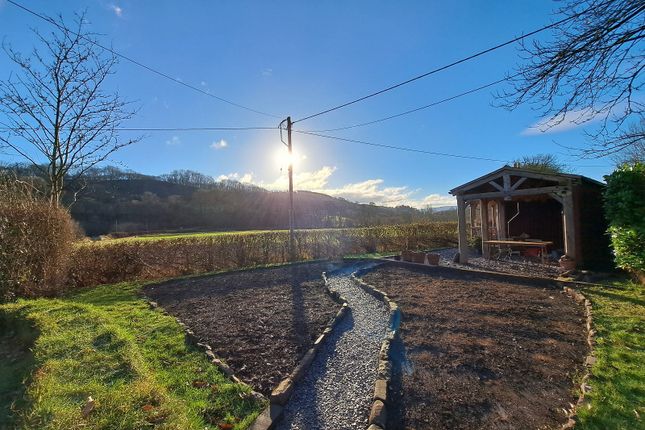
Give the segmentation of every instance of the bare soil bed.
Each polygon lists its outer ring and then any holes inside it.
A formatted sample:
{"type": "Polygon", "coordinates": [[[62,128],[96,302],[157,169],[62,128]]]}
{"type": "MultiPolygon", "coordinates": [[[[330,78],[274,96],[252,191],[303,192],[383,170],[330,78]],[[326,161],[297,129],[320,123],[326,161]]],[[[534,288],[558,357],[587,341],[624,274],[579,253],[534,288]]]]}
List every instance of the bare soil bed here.
{"type": "Polygon", "coordinates": [[[329,263],[312,263],[230,273],[212,276],[171,281],[146,287],[144,293],[171,314],[177,317],[195,332],[197,336],[212,347],[215,354],[226,361],[236,375],[262,393],[267,395],[284,377],[285,379],[340,307],[326,293],[321,273],[329,268],[329,263]]]}
{"type": "Polygon", "coordinates": [[[424,429],[453,428],[464,429],[557,428],[567,421],[563,410],[578,399],[573,382],[583,369],[583,359],[587,353],[586,335],[584,327],[584,310],[566,295],[546,281],[537,283],[439,267],[427,268],[387,264],[363,276],[365,281],[387,292],[402,310],[401,342],[393,348],[394,369],[390,393],[395,407],[388,410],[389,429],[424,429]]]}

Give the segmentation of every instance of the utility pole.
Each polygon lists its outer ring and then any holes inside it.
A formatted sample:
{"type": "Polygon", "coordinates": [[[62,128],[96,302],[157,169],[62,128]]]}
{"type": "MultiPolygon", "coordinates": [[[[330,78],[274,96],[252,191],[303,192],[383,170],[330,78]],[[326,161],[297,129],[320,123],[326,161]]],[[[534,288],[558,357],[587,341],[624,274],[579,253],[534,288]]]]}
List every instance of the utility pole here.
{"type": "Polygon", "coordinates": [[[288,144],[289,164],[288,168],[289,190],[289,201],[290,205],[289,212],[289,237],[290,257],[291,261],[295,261],[295,247],[294,226],[295,222],[293,198],[293,166],[292,143],[292,125],[291,116],[287,117],[288,144]]]}
{"type": "Polygon", "coordinates": [[[293,166],[292,143],[292,124],[293,126],[290,115],[287,119],[281,122],[280,126],[280,130],[282,133],[282,124],[286,121],[287,125],[287,141],[286,143],[281,139],[283,143],[287,146],[289,156],[288,158],[289,162],[288,169],[289,191],[289,257],[290,261],[294,261],[296,256],[295,249],[295,242],[294,229],[295,221],[293,199],[293,166]]]}

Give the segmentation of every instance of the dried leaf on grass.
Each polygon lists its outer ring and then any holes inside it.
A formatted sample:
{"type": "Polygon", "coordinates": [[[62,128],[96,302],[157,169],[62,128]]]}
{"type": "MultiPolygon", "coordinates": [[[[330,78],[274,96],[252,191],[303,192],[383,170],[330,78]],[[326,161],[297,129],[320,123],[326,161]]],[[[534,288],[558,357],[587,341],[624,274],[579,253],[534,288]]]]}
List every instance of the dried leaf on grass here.
{"type": "Polygon", "coordinates": [[[87,418],[91,412],[95,409],[96,403],[92,396],[89,396],[81,411],[83,418],[87,418]]]}

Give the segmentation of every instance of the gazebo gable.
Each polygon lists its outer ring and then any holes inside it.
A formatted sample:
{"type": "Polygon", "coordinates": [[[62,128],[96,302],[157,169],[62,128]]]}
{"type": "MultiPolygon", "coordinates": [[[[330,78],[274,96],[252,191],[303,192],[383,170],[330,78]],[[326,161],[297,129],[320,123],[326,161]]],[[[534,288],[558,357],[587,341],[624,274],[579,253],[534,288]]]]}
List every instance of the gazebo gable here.
{"type": "Polygon", "coordinates": [[[451,190],[451,194],[467,200],[489,198],[501,198],[515,196],[543,194],[559,194],[570,190],[571,185],[580,178],[575,175],[541,173],[528,170],[506,166],[502,168],[462,185],[451,190]]]}

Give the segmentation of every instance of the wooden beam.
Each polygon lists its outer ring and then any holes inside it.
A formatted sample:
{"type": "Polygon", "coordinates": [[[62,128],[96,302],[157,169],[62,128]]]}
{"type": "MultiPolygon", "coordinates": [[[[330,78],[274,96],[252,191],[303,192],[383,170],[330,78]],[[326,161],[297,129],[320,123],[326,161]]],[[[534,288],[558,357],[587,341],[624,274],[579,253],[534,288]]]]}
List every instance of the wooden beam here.
{"type": "Polygon", "coordinates": [[[488,201],[482,198],[481,203],[480,213],[481,215],[481,227],[482,249],[482,256],[485,258],[490,258],[489,245],[484,243],[489,240],[488,218],[488,201]]]}
{"type": "Polygon", "coordinates": [[[502,190],[506,192],[510,191],[511,189],[510,182],[511,184],[510,175],[506,174],[504,174],[503,177],[503,188],[502,190]]]}
{"type": "Polygon", "coordinates": [[[497,200],[498,211],[497,213],[498,239],[502,240],[506,239],[506,225],[505,204],[503,200],[497,200]]]}
{"type": "Polygon", "coordinates": [[[556,193],[550,193],[550,197],[562,204],[564,203],[562,196],[556,193]]]}
{"type": "Polygon", "coordinates": [[[511,186],[511,190],[515,190],[524,182],[529,178],[526,177],[521,177],[511,186]]]}
{"type": "Polygon", "coordinates": [[[545,187],[524,189],[511,191],[507,193],[503,192],[492,192],[473,194],[467,194],[461,195],[466,201],[470,200],[491,199],[503,198],[508,197],[523,196],[545,194],[549,195],[550,193],[566,191],[567,187],[565,186],[554,186],[550,187],[545,187]]]}
{"type": "Polygon", "coordinates": [[[459,196],[457,198],[458,222],[458,226],[459,260],[460,263],[467,263],[468,259],[467,227],[466,224],[465,206],[466,204],[463,198],[459,196]]]}
{"type": "Polygon", "coordinates": [[[504,191],[504,188],[497,183],[493,181],[489,181],[490,186],[491,185],[500,191],[504,191]]]}
{"type": "Polygon", "coordinates": [[[577,259],[576,250],[575,224],[573,195],[571,192],[567,192],[563,197],[563,216],[564,236],[565,254],[575,260],[577,259]]]}

